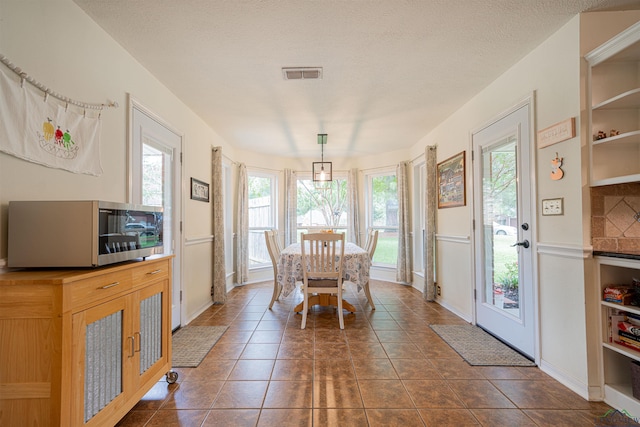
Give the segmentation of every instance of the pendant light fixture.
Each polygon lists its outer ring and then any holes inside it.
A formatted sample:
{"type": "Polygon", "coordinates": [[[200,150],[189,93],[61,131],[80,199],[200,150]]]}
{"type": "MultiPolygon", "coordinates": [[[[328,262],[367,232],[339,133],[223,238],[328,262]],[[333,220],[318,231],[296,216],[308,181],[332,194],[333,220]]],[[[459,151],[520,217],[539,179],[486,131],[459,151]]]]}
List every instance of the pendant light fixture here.
{"type": "Polygon", "coordinates": [[[327,134],[317,134],[317,143],[321,145],[321,162],[312,162],[312,175],[314,183],[320,184],[321,185],[328,182],[332,181],[332,162],[324,162],[324,147],[327,143],[327,134]]]}

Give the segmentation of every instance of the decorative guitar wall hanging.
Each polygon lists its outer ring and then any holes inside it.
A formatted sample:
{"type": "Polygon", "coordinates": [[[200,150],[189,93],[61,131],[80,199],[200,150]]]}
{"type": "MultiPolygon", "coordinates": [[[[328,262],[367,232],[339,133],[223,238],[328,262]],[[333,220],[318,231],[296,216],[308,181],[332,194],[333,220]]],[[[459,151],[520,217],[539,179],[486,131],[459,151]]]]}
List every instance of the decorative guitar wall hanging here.
{"type": "Polygon", "coordinates": [[[563,160],[563,158],[559,158],[557,152],[556,154],[556,158],[551,160],[551,179],[554,180],[559,180],[563,178],[564,174],[563,170],[561,168],[563,160]]]}

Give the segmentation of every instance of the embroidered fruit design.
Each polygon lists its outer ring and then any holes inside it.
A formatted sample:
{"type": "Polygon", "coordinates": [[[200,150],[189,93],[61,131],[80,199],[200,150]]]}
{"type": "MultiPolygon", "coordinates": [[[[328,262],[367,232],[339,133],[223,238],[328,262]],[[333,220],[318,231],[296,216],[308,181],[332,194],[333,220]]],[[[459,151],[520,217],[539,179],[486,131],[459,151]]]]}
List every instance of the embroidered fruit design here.
{"type": "Polygon", "coordinates": [[[70,148],[73,145],[75,145],[75,143],[71,138],[71,136],[68,129],[63,135],[62,140],[63,138],[63,142],[62,143],[66,149],[70,148]]]}
{"type": "Polygon", "coordinates": [[[55,137],[56,143],[60,144],[62,143],[63,133],[60,128],[59,126],[58,126],[55,132],[55,137]]]}
{"type": "Polygon", "coordinates": [[[43,122],[43,135],[45,139],[47,141],[51,139],[54,135],[54,131],[55,131],[54,127],[51,122],[53,121],[49,118],[47,118],[47,122],[43,122]]]}

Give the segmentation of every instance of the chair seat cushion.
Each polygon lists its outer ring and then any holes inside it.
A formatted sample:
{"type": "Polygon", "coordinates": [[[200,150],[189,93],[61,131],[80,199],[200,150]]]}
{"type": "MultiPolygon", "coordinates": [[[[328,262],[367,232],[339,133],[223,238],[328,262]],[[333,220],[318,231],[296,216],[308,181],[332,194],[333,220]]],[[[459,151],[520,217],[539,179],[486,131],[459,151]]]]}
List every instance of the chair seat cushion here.
{"type": "Polygon", "coordinates": [[[337,285],[337,280],[325,279],[308,279],[308,286],[312,288],[319,287],[331,287],[335,288],[339,285],[337,285]]]}

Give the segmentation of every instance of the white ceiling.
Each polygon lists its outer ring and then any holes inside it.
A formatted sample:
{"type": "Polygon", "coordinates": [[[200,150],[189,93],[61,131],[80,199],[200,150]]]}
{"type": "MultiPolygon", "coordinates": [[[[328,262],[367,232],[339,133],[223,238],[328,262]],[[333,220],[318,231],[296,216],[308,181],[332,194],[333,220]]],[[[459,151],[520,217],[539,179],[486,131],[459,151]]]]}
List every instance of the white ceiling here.
{"type": "Polygon", "coordinates": [[[328,133],[327,157],[359,156],[410,147],[451,114],[574,16],[582,11],[640,9],[638,0],[166,0],[73,0],[94,20],[231,145],[240,149],[298,157],[319,156],[316,133],[328,133]],[[323,66],[323,79],[284,81],[282,67],[323,66]]]}

